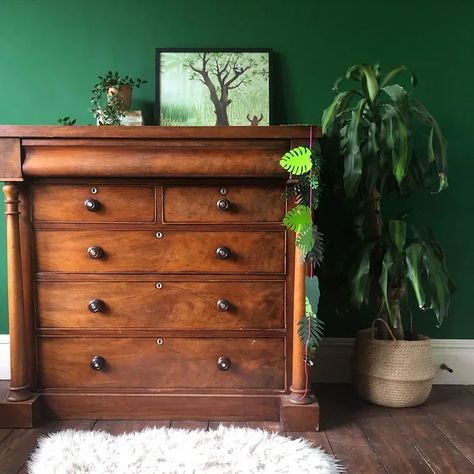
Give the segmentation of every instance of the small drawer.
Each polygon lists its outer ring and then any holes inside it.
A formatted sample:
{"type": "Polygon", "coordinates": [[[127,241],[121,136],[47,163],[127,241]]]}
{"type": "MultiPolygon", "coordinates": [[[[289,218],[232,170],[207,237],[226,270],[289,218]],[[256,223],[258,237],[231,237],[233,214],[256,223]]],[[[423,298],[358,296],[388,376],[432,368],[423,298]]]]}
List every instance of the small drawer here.
{"type": "Polygon", "coordinates": [[[285,203],[282,197],[284,186],[270,186],[266,185],[260,186],[224,184],[220,186],[164,186],[163,208],[164,222],[173,223],[272,223],[281,222],[285,211],[285,203]]]}
{"type": "Polygon", "coordinates": [[[284,329],[284,313],[285,281],[171,281],[164,279],[157,281],[36,281],[37,306],[37,327],[44,328],[95,329],[113,329],[126,328],[145,329],[212,329],[216,330],[267,329],[284,329]]]}
{"type": "Polygon", "coordinates": [[[34,221],[81,223],[153,223],[156,219],[156,209],[155,188],[151,186],[109,185],[98,184],[84,185],[48,184],[37,184],[32,187],[32,213],[34,221]]]}
{"type": "Polygon", "coordinates": [[[65,388],[110,389],[114,388],[145,389],[251,389],[285,390],[285,347],[283,338],[204,338],[164,337],[156,333],[156,337],[77,337],[73,338],[44,336],[37,338],[38,352],[38,383],[40,388],[65,388]]]}
{"type": "Polygon", "coordinates": [[[167,230],[159,231],[123,230],[111,232],[95,230],[37,230],[35,234],[37,255],[37,270],[44,272],[100,273],[134,273],[138,272],[177,273],[285,273],[285,230],[272,231],[211,231],[167,230]]]}

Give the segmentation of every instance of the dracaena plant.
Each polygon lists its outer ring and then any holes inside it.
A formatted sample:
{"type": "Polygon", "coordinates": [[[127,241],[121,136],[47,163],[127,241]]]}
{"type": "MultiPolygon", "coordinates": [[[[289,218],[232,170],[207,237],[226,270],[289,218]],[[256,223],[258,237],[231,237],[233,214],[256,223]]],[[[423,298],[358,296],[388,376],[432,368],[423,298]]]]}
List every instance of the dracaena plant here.
{"type": "Polygon", "coordinates": [[[447,314],[453,287],[446,268],[444,255],[441,248],[431,233],[407,225],[406,216],[391,220],[382,218],[380,200],[388,194],[404,197],[417,190],[425,189],[437,194],[448,186],[446,167],[446,141],[437,122],[424,106],[412,96],[417,83],[416,76],[404,66],[397,66],[383,75],[378,65],[361,64],[349,68],[344,76],[335,82],[335,98],[324,112],[322,121],[323,133],[337,150],[336,171],[341,177],[343,191],[347,198],[361,203],[363,214],[355,218],[360,239],[360,248],[350,277],[352,294],[351,301],[357,307],[365,304],[375,309],[375,316],[381,316],[389,323],[398,340],[413,337],[409,330],[403,330],[404,313],[410,314],[408,300],[411,294],[422,309],[433,309],[439,326],[447,314]],[[401,75],[405,73],[411,85],[408,89],[396,81],[401,75]],[[339,89],[344,80],[350,85],[344,91],[339,89]]]}
{"type": "Polygon", "coordinates": [[[318,208],[319,198],[320,157],[321,153],[320,144],[316,142],[311,148],[300,146],[289,151],[280,159],[280,165],[290,173],[290,179],[283,197],[287,200],[293,200],[296,205],[290,208],[284,217],[283,222],[288,228],[296,233],[296,245],[304,262],[308,262],[309,274],[305,279],[305,314],[298,322],[298,333],[300,338],[305,345],[307,362],[311,365],[315,350],[321,337],[323,324],[318,315],[318,309],[320,293],[318,277],[313,273],[314,266],[321,263],[323,256],[323,240],[314,220],[314,211],[318,208]]]}

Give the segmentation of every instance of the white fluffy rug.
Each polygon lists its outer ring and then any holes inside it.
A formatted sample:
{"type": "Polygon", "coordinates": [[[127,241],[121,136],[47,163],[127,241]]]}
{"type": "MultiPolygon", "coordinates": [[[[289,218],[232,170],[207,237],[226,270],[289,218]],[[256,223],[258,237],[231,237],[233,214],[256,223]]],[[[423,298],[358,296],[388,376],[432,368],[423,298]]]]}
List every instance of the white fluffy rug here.
{"type": "Polygon", "coordinates": [[[33,454],[28,466],[30,474],[106,474],[110,473],[119,474],[202,474],[287,474],[291,473],[336,474],[344,471],[335,458],[302,439],[293,440],[276,434],[254,429],[226,427],[221,426],[217,429],[211,431],[155,428],[118,436],[113,436],[103,432],[68,430],[51,434],[40,439],[38,448],[33,454]]]}

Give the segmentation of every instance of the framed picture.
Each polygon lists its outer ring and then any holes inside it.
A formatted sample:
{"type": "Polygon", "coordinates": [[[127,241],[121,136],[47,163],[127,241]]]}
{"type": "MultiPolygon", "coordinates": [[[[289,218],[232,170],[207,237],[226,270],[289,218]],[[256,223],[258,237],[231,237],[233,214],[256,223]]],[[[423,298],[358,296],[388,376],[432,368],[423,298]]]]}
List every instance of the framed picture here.
{"type": "Polygon", "coordinates": [[[271,51],[267,49],[174,49],[156,49],[156,84],[155,123],[165,126],[212,126],[245,125],[254,126],[271,124],[271,51]]]}

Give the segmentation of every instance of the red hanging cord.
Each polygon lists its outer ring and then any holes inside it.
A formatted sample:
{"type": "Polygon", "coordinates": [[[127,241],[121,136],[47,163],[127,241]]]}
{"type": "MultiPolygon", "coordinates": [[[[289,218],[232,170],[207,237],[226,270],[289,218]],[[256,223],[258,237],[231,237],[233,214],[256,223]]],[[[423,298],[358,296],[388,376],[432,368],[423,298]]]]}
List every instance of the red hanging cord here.
{"type": "MultiPolygon", "coordinates": [[[[310,336],[311,326],[311,318],[308,318],[308,334],[307,339],[305,343],[305,360],[304,358],[305,366],[305,391],[300,399],[304,399],[308,392],[309,379],[308,368],[308,353],[310,336]]],[[[312,191],[311,183],[310,181],[309,202],[310,212],[312,216],[312,196],[313,198],[312,191]]],[[[313,146],[313,129],[314,128],[310,127],[309,144],[311,150],[313,146]]],[[[309,262],[310,270],[310,277],[313,278],[313,258],[311,257],[309,262]]],[[[312,173],[313,171],[311,167],[310,173],[310,177],[312,177],[312,173]]]]}

